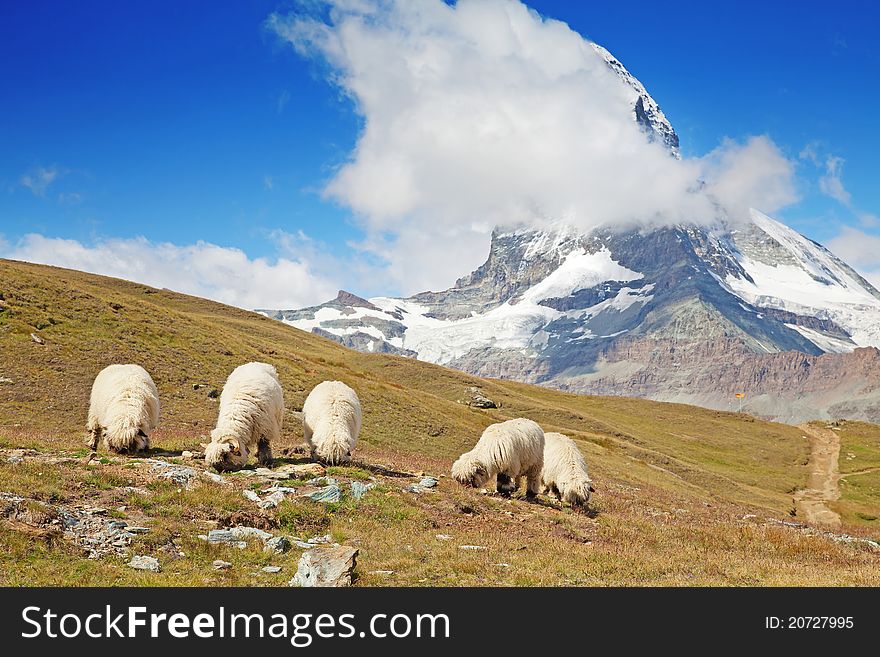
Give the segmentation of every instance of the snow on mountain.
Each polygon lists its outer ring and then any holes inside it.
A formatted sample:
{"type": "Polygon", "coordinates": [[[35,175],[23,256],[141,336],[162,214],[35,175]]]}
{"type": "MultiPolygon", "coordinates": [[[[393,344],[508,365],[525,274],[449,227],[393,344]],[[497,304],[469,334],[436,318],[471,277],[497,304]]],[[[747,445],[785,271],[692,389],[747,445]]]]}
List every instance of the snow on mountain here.
{"type": "MultiPolygon", "coordinates": [[[[458,319],[439,319],[432,315],[432,307],[412,300],[383,297],[370,298],[366,303],[371,307],[345,307],[324,306],[300,311],[259,311],[308,332],[319,329],[340,337],[361,333],[385,342],[398,349],[414,352],[420,360],[446,364],[476,349],[486,348],[522,350],[527,353],[539,351],[545,339],[540,334],[549,323],[564,317],[582,319],[607,311],[621,312],[634,304],[646,304],[651,298],[647,291],[623,287],[613,296],[585,309],[562,311],[541,303],[553,299],[566,298],[581,290],[592,288],[607,281],[626,282],[638,280],[642,275],[619,265],[606,248],[590,254],[582,249],[568,253],[555,271],[517,297],[505,300],[487,312],[458,319]],[[381,325],[394,328],[389,332],[382,332],[381,325]]],[[[559,240],[545,232],[538,239],[544,243],[544,254],[559,247],[559,240]]]]}
{"type": "Polygon", "coordinates": [[[833,322],[849,334],[850,341],[829,338],[813,330],[792,326],[824,351],[833,352],[850,351],[857,346],[880,346],[880,294],[866,281],[822,246],[806,238],[784,225],[753,209],[751,215],[752,223],[747,232],[733,233],[732,238],[741,252],[739,262],[747,276],[729,274],[722,282],[732,292],[754,306],[775,309],[833,322]]]}
{"type": "Polygon", "coordinates": [[[679,157],[679,138],[668,119],[640,81],[631,74],[607,49],[596,43],[590,43],[595,51],[618,76],[633,93],[634,118],[651,137],[659,139],[668,147],[675,157],[679,157]]]}
{"type": "MultiPolygon", "coordinates": [[[[610,308],[623,310],[635,303],[646,303],[651,297],[641,296],[625,287],[613,298],[583,310],[563,312],[540,303],[549,299],[568,297],[577,291],[590,288],[609,280],[627,282],[641,278],[640,274],[627,269],[614,261],[607,249],[590,254],[582,250],[569,252],[559,267],[543,280],[527,289],[520,297],[506,300],[487,312],[456,320],[441,320],[430,316],[431,308],[419,304],[386,298],[370,299],[371,303],[381,308],[396,311],[402,315],[400,322],[407,327],[403,337],[389,341],[395,346],[416,352],[419,359],[445,364],[463,356],[474,350],[484,348],[521,350],[527,354],[540,350],[547,337],[540,334],[548,324],[563,317],[583,317],[610,308]]],[[[291,322],[295,326],[302,327],[308,324],[291,322]]]]}

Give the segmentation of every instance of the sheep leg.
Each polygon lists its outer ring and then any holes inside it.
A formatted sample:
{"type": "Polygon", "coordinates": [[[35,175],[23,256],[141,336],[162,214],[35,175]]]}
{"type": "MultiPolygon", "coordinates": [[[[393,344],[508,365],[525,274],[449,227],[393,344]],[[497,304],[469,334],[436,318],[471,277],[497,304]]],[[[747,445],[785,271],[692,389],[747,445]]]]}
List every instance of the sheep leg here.
{"type": "Polygon", "coordinates": [[[497,479],[496,490],[499,494],[506,495],[510,495],[515,489],[511,477],[504,473],[497,473],[497,479]]]}
{"type": "Polygon", "coordinates": [[[527,483],[526,498],[533,498],[537,496],[540,490],[541,482],[541,474],[542,468],[532,468],[526,472],[527,483]]]}
{"type": "Polygon", "coordinates": [[[87,447],[93,451],[97,450],[98,443],[102,432],[100,427],[94,427],[89,429],[89,435],[86,441],[87,447]]]}
{"type": "Polygon", "coordinates": [[[270,466],[273,461],[273,456],[269,441],[263,438],[258,439],[257,459],[259,464],[263,466],[270,466]]]}

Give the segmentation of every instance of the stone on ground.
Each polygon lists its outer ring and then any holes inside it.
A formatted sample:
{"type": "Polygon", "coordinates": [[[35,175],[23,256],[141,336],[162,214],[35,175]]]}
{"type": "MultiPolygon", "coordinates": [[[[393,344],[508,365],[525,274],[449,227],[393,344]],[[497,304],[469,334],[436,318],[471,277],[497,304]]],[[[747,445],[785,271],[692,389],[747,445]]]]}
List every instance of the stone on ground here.
{"type": "Polygon", "coordinates": [[[303,553],[300,559],[296,575],[289,582],[289,586],[314,587],[346,587],[352,584],[353,575],[359,550],[348,546],[337,547],[318,547],[303,553]]]}

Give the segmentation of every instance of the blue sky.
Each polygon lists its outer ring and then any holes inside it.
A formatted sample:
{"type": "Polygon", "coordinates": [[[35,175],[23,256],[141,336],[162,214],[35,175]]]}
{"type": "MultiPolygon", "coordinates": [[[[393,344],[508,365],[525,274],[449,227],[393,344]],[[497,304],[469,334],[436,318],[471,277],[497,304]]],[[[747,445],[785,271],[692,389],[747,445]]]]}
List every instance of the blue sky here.
{"type": "MultiPolygon", "coordinates": [[[[76,2],[5,3],[0,11],[0,253],[14,254],[26,234],[69,240],[86,250],[101,242],[145,238],[147,244],[171,243],[182,248],[200,242],[240,249],[248,263],[264,257],[265,272],[253,274],[252,285],[278,285],[272,295],[258,299],[292,305],[315,300],[339,284],[363,293],[411,292],[399,280],[368,273],[382,249],[352,251],[351,242],[369,238],[347,203],[322,197],[321,191],[353,151],[362,125],[351,100],[326,81],[327,65],[298,52],[265,25],[269,15],[301,11],[297,4],[255,1],[245,3],[187,2],[76,2]],[[297,270],[287,285],[272,268],[278,257],[302,263],[304,252],[316,259],[297,270]],[[356,259],[359,266],[340,271],[356,259]]],[[[704,156],[727,137],[742,141],[751,135],[767,135],[793,164],[800,201],[780,209],[775,215],[812,238],[834,244],[868,274],[880,270],[880,254],[873,259],[863,246],[880,237],[875,215],[880,214],[875,108],[880,104],[880,48],[876,44],[877,9],[871,2],[591,3],[532,0],[529,6],[608,48],[644,83],[678,131],[685,157],[704,156]]],[[[216,293],[212,295],[245,306],[251,299],[216,293]]],[[[96,262],[59,255],[60,264],[96,262]]],[[[148,261],[129,276],[150,270],[148,261]]],[[[108,266],[106,274],[126,274],[108,266]]]]}

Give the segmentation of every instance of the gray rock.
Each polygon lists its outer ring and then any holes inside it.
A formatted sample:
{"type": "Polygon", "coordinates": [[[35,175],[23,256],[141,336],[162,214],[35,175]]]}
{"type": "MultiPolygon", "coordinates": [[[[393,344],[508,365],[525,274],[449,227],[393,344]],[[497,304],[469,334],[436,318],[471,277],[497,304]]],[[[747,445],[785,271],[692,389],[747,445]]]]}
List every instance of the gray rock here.
{"type": "Polygon", "coordinates": [[[326,476],[315,478],[309,481],[309,484],[313,486],[324,486],[339,485],[336,479],[332,477],[326,476]]]}
{"type": "Polygon", "coordinates": [[[435,488],[439,482],[437,478],[430,476],[426,476],[419,481],[418,483],[407,486],[404,490],[405,492],[418,493],[422,493],[428,490],[435,488]]]}
{"type": "Polygon", "coordinates": [[[291,540],[284,536],[277,536],[266,541],[263,548],[264,552],[270,552],[279,554],[284,553],[290,550],[292,546],[291,540]]]}
{"type": "Polygon", "coordinates": [[[256,503],[261,503],[261,500],[257,494],[257,493],[249,489],[245,489],[242,493],[245,498],[256,503]]]}
{"type": "Polygon", "coordinates": [[[352,585],[353,575],[359,550],[348,546],[337,547],[318,547],[303,553],[299,561],[297,573],[289,582],[289,586],[314,587],[346,587],[352,585]]]}
{"type": "Polygon", "coordinates": [[[338,484],[333,483],[305,496],[308,498],[321,503],[332,503],[339,502],[342,497],[342,491],[338,484]]]}
{"type": "Polygon", "coordinates": [[[213,567],[218,570],[224,570],[228,569],[232,567],[232,563],[218,559],[212,562],[213,567]]]}
{"type": "Polygon", "coordinates": [[[274,493],[279,492],[285,494],[295,494],[297,491],[297,489],[292,487],[280,486],[276,484],[262,491],[265,493],[274,493]]]}
{"type": "Polygon", "coordinates": [[[260,507],[264,509],[268,509],[277,507],[285,498],[284,492],[279,491],[275,491],[260,502],[260,507]]]}
{"type": "Polygon", "coordinates": [[[279,566],[266,566],[261,569],[262,571],[263,572],[271,574],[275,574],[281,572],[282,568],[279,566]]]}
{"type": "Polygon", "coordinates": [[[44,345],[45,341],[39,336],[34,333],[30,333],[30,337],[32,341],[40,345],[44,345]]]}
{"type": "Polygon", "coordinates": [[[352,496],[357,500],[362,499],[366,492],[374,487],[374,484],[365,484],[359,481],[352,481],[350,484],[351,492],[352,496]]]}
{"type": "Polygon", "coordinates": [[[236,540],[245,540],[255,538],[265,542],[272,538],[272,534],[258,528],[245,526],[241,526],[231,528],[228,530],[236,540]]]}
{"type": "Polygon", "coordinates": [[[471,551],[481,551],[488,550],[488,548],[484,546],[474,545],[462,545],[458,547],[462,550],[471,551]]]}
{"type": "Polygon", "coordinates": [[[272,538],[272,534],[256,528],[250,527],[235,527],[228,529],[214,529],[210,530],[203,540],[211,544],[219,544],[224,543],[233,545],[237,547],[246,547],[248,539],[258,539],[264,542],[272,538]]]}
{"type": "Polygon", "coordinates": [[[159,460],[152,460],[152,465],[151,470],[157,474],[157,479],[162,479],[171,481],[176,484],[183,487],[188,488],[197,476],[197,472],[192,468],[178,465],[159,460]]]}
{"type": "Polygon", "coordinates": [[[214,544],[219,543],[230,543],[234,541],[232,534],[229,529],[213,529],[208,532],[205,538],[206,542],[214,544]]]}
{"type": "Polygon", "coordinates": [[[333,543],[331,534],[324,534],[326,535],[311,538],[306,541],[295,539],[293,544],[303,549],[312,549],[321,545],[332,545],[335,547],[339,545],[338,543],[333,543]]]}
{"type": "Polygon", "coordinates": [[[299,479],[304,479],[323,476],[326,470],[320,463],[303,463],[301,464],[289,464],[281,467],[277,471],[288,475],[288,478],[299,479]]]}
{"type": "Polygon", "coordinates": [[[158,573],[161,569],[159,562],[155,557],[138,555],[133,557],[127,564],[129,567],[140,570],[145,570],[158,573]]]}
{"type": "Polygon", "coordinates": [[[203,471],[202,475],[214,483],[222,485],[232,485],[231,482],[226,481],[222,476],[216,473],[207,471],[203,471]]]}
{"type": "Polygon", "coordinates": [[[288,474],[282,471],[274,471],[268,468],[261,467],[256,469],[256,475],[267,478],[280,480],[289,479],[290,477],[288,474]]]}
{"type": "Polygon", "coordinates": [[[465,403],[470,407],[488,409],[498,408],[500,406],[494,401],[482,394],[481,390],[476,387],[469,387],[468,390],[470,397],[465,403]]]}

